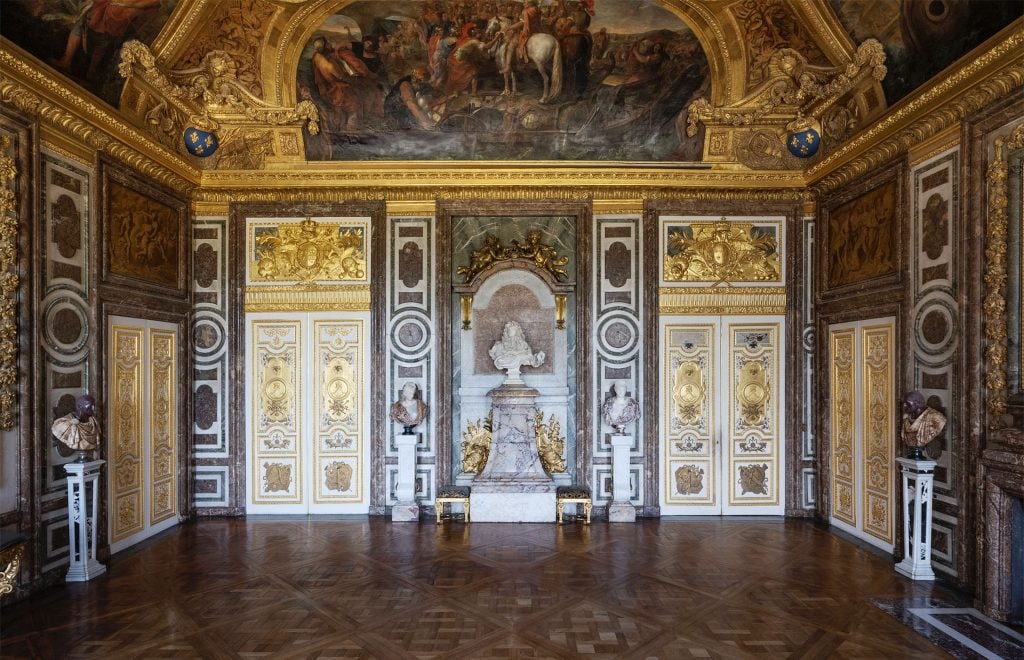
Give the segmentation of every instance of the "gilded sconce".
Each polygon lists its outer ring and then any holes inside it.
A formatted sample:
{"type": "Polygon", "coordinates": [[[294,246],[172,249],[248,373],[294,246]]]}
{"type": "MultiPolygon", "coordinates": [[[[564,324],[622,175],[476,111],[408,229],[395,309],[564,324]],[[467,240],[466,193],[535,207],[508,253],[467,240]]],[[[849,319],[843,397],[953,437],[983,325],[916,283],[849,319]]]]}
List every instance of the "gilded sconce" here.
{"type": "Polygon", "coordinates": [[[468,294],[463,294],[460,299],[461,306],[462,328],[464,330],[471,330],[471,321],[473,296],[468,294]]]}
{"type": "Polygon", "coordinates": [[[567,294],[555,294],[555,312],[556,328],[563,331],[565,328],[567,299],[567,294]]]}

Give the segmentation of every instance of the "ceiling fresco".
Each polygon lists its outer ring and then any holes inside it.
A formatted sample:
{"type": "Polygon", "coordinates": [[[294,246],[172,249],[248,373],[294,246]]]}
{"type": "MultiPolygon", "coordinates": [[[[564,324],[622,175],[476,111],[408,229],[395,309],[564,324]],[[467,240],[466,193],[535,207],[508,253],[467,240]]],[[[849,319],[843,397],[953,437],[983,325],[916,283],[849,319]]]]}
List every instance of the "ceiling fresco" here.
{"type": "Polygon", "coordinates": [[[882,84],[889,105],[894,104],[975,47],[1024,14],[1024,1],[1013,0],[830,0],[831,7],[856,43],[872,38],[878,39],[884,46],[888,73],[882,84]]]}
{"type": "Polygon", "coordinates": [[[309,39],[298,64],[296,98],[312,100],[321,111],[321,133],[304,135],[308,160],[492,160],[695,161],[701,158],[703,136],[686,137],[685,109],[694,98],[710,95],[709,65],[697,38],[676,15],[648,0],[557,0],[550,2],[434,2],[418,0],[360,1],[349,4],[323,22],[309,39]]]}
{"type": "Polygon", "coordinates": [[[160,32],[177,4],[176,0],[0,0],[0,33],[38,58],[66,75],[116,108],[125,81],[117,73],[120,47],[127,40],[135,39],[150,44],[160,32]]]}

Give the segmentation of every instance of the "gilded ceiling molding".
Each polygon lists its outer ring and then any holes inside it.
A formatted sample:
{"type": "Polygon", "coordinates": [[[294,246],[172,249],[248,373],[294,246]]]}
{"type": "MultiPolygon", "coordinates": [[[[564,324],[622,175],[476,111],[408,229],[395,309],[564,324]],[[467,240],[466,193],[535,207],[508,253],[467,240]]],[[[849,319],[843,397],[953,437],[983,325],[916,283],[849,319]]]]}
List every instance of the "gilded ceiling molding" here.
{"type": "Polygon", "coordinates": [[[423,217],[426,216],[434,216],[436,209],[436,201],[432,200],[412,201],[407,201],[391,200],[386,202],[386,217],[407,216],[423,217]]]}
{"type": "Polygon", "coordinates": [[[986,173],[986,180],[988,196],[988,215],[986,225],[986,234],[983,312],[984,316],[985,354],[985,378],[988,427],[995,430],[1006,426],[1004,419],[1007,407],[1007,357],[1008,323],[1006,311],[1006,288],[1008,276],[1007,252],[1008,242],[1008,218],[1009,195],[1007,186],[1009,153],[1024,149],[1024,124],[1018,126],[1009,138],[999,137],[994,142],[994,157],[986,173]]]}
{"type": "Polygon", "coordinates": [[[0,100],[31,116],[37,117],[41,123],[91,148],[104,153],[160,183],[181,192],[189,192],[199,180],[199,171],[153,141],[149,136],[120,120],[47,72],[9,50],[6,43],[0,50],[0,100]]]}
{"type": "Polygon", "coordinates": [[[7,154],[13,143],[9,136],[0,134],[0,430],[11,430],[18,420],[17,401],[17,377],[18,373],[17,354],[17,312],[19,280],[17,265],[17,238],[18,222],[16,196],[14,189],[17,172],[14,159],[7,154]]]}
{"type": "Polygon", "coordinates": [[[850,59],[856,49],[856,45],[830,6],[828,0],[788,0],[792,11],[809,25],[813,34],[818,38],[817,43],[831,62],[836,63],[850,59]]]}
{"type": "Polygon", "coordinates": [[[913,146],[909,152],[909,164],[913,167],[932,158],[941,153],[959,145],[960,139],[961,123],[956,123],[919,144],[913,146]]]}
{"type": "Polygon", "coordinates": [[[1024,62],[1019,55],[1024,49],[1024,29],[1018,21],[1004,40],[977,57],[967,61],[949,75],[941,76],[925,90],[857,135],[834,149],[821,160],[806,170],[808,181],[823,193],[838,189],[936,134],[961,121],[970,114],[1024,85],[1024,62]]]}
{"type": "Polygon", "coordinates": [[[594,215],[610,216],[623,215],[633,216],[642,214],[644,210],[644,200],[639,198],[631,199],[611,199],[595,198],[592,203],[592,211],[594,215]]]}

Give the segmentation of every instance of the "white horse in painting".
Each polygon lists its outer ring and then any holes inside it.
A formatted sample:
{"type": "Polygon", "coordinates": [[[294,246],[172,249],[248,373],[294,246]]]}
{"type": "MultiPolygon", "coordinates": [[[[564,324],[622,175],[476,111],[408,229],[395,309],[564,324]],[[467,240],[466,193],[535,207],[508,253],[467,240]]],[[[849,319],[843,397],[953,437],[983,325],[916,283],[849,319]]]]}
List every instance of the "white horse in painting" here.
{"type": "MultiPolygon", "coordinates": [[[[529,38],[526,45],[526,55],[541,75],[543,83],[543,94],[539,103],[547,103],[553,100],[562,92],[562,62],[561,49],[558,41],[554,36],[544,33],[536,33],[529,38]]],[[[512,38],[505,37],[494,48],[495,60],[504,77],[504,90],[502,95],[517,94],[517,81],[512,66],[515,44],[512,38]]],[[[506,26],[493,19],[488,26],[488,31],[493,34],[506,26]]]]}

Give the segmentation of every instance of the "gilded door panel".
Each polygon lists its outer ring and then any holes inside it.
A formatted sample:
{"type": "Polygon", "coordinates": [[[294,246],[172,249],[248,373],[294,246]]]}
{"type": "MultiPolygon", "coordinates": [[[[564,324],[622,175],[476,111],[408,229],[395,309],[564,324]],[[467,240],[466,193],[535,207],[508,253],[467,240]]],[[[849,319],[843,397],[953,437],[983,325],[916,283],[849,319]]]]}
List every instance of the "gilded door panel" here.
{"type": "Polygon", "coordinates": [[[177,514],[177,495],[176,490],[177,462],[176,442],[177,430],[177,337],[174,331],[149,329],[150,366],[150,423],[151,439],[150,474],[151,503],[149,525],[160,522],[177,514]]]}
{"type": "Polygon", "coordinates": [[[863,527],[866,532],[889,544],[893,544],[893,492],[895,479],[894,464],[895,413],[892,406],[895,399],[893,357],[894,325],[890,324],[866,326],[862,330],[863,372],[863,402],[861,427],[863,431],[862,467],[863,481],[863,527]]]}
{"type": "Polygon", "coordinates": [[[143,372],[142,355],[145,327],[115,324],[110,327],[110,353],[113,357],[109,390],[113,395],[114,404],[109,425],[110,442],[109,446],[111,470],[111,543],[144,530],[143,451],[144,422],[143,413],[143,372]]]}
{"type": "Polygon", "coordinates": [[[363,378],[364,324],[362,320],[340,321],[315,320],[313,325],[314,357],[313,387],[314,392],[313,423],[313,463],[317,469],[312,478],[317,487],[313,495],[315,503],[358,503],[364,500],[362,472],[364,468],[362,452],[365,419],[363,413],[365,392],[363,378]]]}
{"type": "Polygon", "coordinates": [[[728,371],[728,412],[723,434],[726,452],[728,487],[728,505],[737,507],[764,506],[778,506],[780,502],[779,482],[781,433],[781,384],[779,341],[781,335],[779,323],[763,324],[727,323],[725,335],[729,350],[724,368],[728,371]]]}
{"type": "Polygon", "coordinates": [[[663,329],[662,411],[664,476],[663,481],[663,504],[670,506],[717,507],[717,428],[716,346],[717,328],[715,324],[666,324],[663,329]]]}
{"type": "Polygon", "coordinates": [[[302,447],[302,390],[300,385],[303,372],[302,361],[302,323],[296,320],[251,320],[249,335],[251,339],[250,364],[254,387],[250,388],[251,451],[253,504],[300,504],[303,500],[301,463],[302,447]]]}
{"type": "Polygon", "coordinates": [[[855,328],[830,330],[829,337],[830,388],[831,396],[830,436],[832,447],[832,481],[831,516],[852,526],[857,527],[856,496],[856,450],[855,446],[856,428],[856,366],[854,360],[856,337],[855,328]]]}

